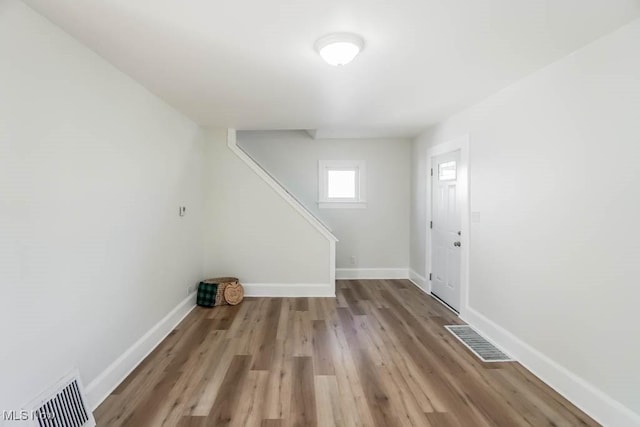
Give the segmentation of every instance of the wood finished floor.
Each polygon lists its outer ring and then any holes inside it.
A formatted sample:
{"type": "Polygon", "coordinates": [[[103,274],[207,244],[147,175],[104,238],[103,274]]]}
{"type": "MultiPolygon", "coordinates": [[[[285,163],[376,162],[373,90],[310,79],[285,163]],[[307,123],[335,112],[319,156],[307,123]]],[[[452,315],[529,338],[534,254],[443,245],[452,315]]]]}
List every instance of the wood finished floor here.
{"type": "Polygon", "coordinates": [[[444,324],[462,323],[451,312],[405,280],[369,280],[365,281],[337,281],[337,298],[247,298],[239,307],[226,306],[209,309],[197,307],[95,411],[98,426],[368,426],[560,426],[599,425],[517,363],[481,363],[443,328],[444,324]]]}

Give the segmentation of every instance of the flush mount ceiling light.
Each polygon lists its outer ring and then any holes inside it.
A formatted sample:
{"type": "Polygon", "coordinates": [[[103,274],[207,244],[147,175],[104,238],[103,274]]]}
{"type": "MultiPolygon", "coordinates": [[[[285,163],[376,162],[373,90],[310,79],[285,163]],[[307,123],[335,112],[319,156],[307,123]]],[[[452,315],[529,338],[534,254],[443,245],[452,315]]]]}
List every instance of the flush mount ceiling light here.
{"type": "Polygon", "coordinates": [[[349,33],[333,33],[322,37],[316,41],[315,48],[323,59],[329,64],[334,66],[345,65],[352,61],[364,47],[364,42],[363,38],[355,34],[349,33]]]}

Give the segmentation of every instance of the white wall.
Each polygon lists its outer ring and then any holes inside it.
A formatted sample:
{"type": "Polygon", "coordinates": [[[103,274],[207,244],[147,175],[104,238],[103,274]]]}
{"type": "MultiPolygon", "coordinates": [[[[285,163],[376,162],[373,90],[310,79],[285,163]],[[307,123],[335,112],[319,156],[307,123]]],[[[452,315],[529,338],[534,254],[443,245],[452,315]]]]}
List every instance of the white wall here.
{"type": "Polygon", "coordinates": [[[150,94],[146,90],[20,2],[13,0],[2,0],[0,8],[0,224],[0,410],[18,409],[75,366],[79,367],[86,386],[163,317],[187,297],[187,287],[198,282],[202,272],[201,205],[201,143],[197,126],[150,94]],[[187,217],[178,217],[178,205],[188,206],[187,217]]]}
{"type": "Polygon", "coordinates": [[[238,132],[238,144],[303,203],[310,210],[330,227],[339,241],[336,248],[336,265],[338,269],[350,268],[369,269],[405,269],[405,276],[409,261],[410,141],[402,139],[337,139],[315,140],[304,131],[264,131],[260,132],[238,132]],[[318,160],[365,160],[367,177],[367,209],[318,209],[318,160]],[[350,261],[351,256],[357,257],[354,265],[350,261]]]}
{"type": "MultiPolygon", "coordinates": [[[[471,223],[470,274],[470,309],[502,327],[527,346],[550,358],[558,373],[564,368],[585,382],[582,390],[566,388],[591,414],[610,425],[627,425],[615,420],[632,420],[632,415],[609,398],[640,414],[640,324],[636,315],[640,298],[640,226],[640,122],[640,19],[583,48],[433,128],[414,142],[414,156],[424,156],[427,147],[468,133],[470,139],[471,211],[480,213],[480,223],[471,223]],[[612,417],[614,411],[623,418],[612,417]]],[[[415,160],[412,232],[422,237],[426,232],[421,220],[426,204],[420,187],[427,173],[424,159],[415,160]]],[[[425,274],[423,238],[412,242],[412,269],[425,274]]],[[[551,374],[544,379],[561,384],[563,380],[551,374]]]]}
{"type": "Polygon", "coordinates": [[[243,282],[249,294],[260,294],[297,296],[308,295],[334,295],[335,291],[330,272],[331,256],[329,241],[319,231],[315,229],[227,146],[227,131],[209,130],[206,135],[205,152],[205,220],[204,225],[205,247],[205,271],[207,276],[236,276],[243,282]]]}

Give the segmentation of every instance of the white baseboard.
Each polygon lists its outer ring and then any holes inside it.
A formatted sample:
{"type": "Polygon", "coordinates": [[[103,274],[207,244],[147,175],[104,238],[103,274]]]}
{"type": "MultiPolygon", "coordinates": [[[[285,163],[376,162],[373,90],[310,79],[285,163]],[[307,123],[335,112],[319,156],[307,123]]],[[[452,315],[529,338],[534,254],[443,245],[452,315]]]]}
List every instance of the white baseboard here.
{"type": "Polygon", "coordinates": [[[412,269],[410,269],[409,272],[409,280],[412,282],[422,290],[427,293],[429,293],[429,284],[427,278],[422,276],[417,273],[412,269]]]}
{"type": "Polygon", "coordinates": [[[264,284],[258,283],[242,283],[245,292],[245,296],[258,297],[335,297],[335,284],[278,284],[268,283],[264,284]]]}
{"type": "Polygon", "coordinates": [[[479,332],[519,362],[535,375],[586,413],[604,426],[640,426],[640,416],[596,387],[543,354],[488,318],[471,307],[466,307],[461,318],[479,332]]]}
{"type": "Polygon", "coordinates": [[[336,280],[362,279],[409,279],[409,270],[406,268],[336,268],[336,280]]]}
{"type": "Polygon", "coordinates": [[[96,378],[86,386],[87,404],[94,411],[122,381],[138,366],[195,307],[195,293],[192,293],[146,333],[110,365],[96,378]]]}

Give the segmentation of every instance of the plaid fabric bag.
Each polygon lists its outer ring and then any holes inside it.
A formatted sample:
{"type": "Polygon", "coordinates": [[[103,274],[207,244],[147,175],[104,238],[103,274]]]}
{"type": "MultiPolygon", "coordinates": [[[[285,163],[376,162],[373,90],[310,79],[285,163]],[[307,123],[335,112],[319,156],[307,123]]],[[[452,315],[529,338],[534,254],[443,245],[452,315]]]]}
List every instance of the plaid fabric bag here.
{"type": "Polygon", "coordinates": [[[215,306],[217,292],[218,290],[218,284],[206,281],[204,281],[199,283],[198,287],[197,298],[197,305],[205,307],[211,307],[215,306]]]}

